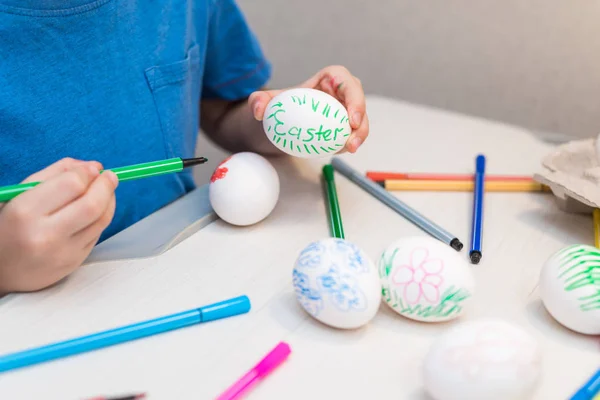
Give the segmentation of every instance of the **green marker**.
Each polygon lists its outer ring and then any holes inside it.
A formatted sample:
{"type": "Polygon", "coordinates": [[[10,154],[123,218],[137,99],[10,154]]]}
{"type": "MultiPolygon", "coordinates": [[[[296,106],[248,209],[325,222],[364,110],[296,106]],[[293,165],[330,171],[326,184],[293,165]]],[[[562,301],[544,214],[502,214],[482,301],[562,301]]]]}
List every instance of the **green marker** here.
{"type": "MultiPolygon", "coordinates": [[[[177,158],[138,164],[130,166],[114,168],[109,170],[115,173],[120,182],[148,177],[170,173],[179,172],[186,168],[204,163],[208,161],[205,157],[187,159],[177,158]]],[[[9,201],[20,194],[36,186],[42,182],[33,182],[29,183],[0,187],[0,202],[5,202],[9,201]]]]}
{"type": "Polygon", "coordinates": [[[328,199],[331,230],[334,237],[344,239],[344,235],[341,215],[334,178],[334,172],[333,168],[329,163],[323,167],[322,171],[325,183],[325,191],[328,199]]]}

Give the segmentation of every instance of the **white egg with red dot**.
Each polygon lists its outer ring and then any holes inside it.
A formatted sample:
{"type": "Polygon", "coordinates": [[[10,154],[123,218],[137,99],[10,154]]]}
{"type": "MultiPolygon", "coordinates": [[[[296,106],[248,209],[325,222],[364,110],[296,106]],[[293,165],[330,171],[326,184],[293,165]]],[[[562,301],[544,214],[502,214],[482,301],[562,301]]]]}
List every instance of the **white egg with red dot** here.
{"type": "Polygon", "coordinates": [[[263,126],[265,133],[271,142],[280,150],[293,156],[304,158],[313,158],[330,156],[342,150],[351,134],[351,129],[347,111],[343,104],[334,97],[322,91],[308,88],[295,88],[282,92],[269,101],[266,107],[263,119],[263,126]]]}
{"type": "Polygon", "coordinates": [[[244,226],[254,224],[263,220],[272,212],[278,201],[280,190],[280,181],[276,170],[267,159],[255,153],[249,152],[241,152],[228,157],[217,166],[210,180],[209,189],[209,199],[214,212],[223,220],[233,225],[244,226]]]}

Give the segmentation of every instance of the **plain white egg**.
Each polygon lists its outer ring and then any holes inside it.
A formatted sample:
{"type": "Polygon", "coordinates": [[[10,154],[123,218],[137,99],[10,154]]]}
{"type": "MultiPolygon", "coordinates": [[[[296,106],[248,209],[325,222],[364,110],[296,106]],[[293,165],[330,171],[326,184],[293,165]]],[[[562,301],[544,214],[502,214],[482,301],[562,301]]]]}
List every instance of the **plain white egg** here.
{"type": "Polygon", "coordinates": [[[284,91],[272,99],[267,105],[263,119],[263,128],[270,141],[282,151],[291,155],[304,158],[327,157],[342,150],[350,135],[351,131],[347,110],[336,98],[322,91],[306,88],[296,88],[284,91]]]}
{"type": "Polygon", "coordinates": [[[434,400],[530,400],[541,379],[541,351],[535,339],[519,326],[498,319],[483,319],[454,326],[441,335],[430,348],[423,363],[423,374],[425,390],[434,400]]]}
{"type": "Polygon", "coordinates": [[[541,297],[545,307],[555,320],[571,330],[584,334],[595,335],[600,334],[600,249],[587,245],[578,244],[566,247],[552,255],[545,263],[541,271],[539,283],[541,297]]]}
{"type": "Polygon", "coordinates": [[[209,189],[209,198],[212,208],[219,217],[230,224],[242,226],[254,224],[264,219],[271,213],[278,201],[280,190],[280,183],[278,175],[275,169],[268,160],[257,154],[249,152],[242,152],[232,155],[221,162],[215,170],[210,180],[209,189]]]}
{"type": "Polygon", "coordinates": [[[377,314],[381,301],[381,287],[375,266],[364,251],[347,240],[335,238],[327,238],[322,240],[311,243],[302,250],[295,263],[293,271],[293,283],[297,300],[306,312],[314,318],[323,323],[330,326],[343,329],[352,329],[365,325],[377,314]]]}
{"type": "Polygon", "coordinates": [[[472,300],[475,286],[475,280],[469,265],[454,249],[438,240],[428,237],[414,236],[400,239],[391,244],[381,255],[378,268],[383,290],[382,294],[384,301],[395,311],[406,318],[427,322],[434,322],[450,320],[458,317],[465,312],[472,300]]]}

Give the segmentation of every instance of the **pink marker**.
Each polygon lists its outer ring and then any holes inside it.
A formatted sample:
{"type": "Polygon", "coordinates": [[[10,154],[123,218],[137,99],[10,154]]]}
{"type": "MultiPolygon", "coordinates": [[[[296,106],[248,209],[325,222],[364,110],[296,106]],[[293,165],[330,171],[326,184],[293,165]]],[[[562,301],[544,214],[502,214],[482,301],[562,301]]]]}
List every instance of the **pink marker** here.
{"type": "Polygon", "coordinates": [[[291,350],[288,344],[284,342],[281,342],[256,365],[241,378],[216,399],[219,400],[232,400],[239,399],[255,384],[260,380],[263,379],[285,360],[291,352],[291,350]]]}

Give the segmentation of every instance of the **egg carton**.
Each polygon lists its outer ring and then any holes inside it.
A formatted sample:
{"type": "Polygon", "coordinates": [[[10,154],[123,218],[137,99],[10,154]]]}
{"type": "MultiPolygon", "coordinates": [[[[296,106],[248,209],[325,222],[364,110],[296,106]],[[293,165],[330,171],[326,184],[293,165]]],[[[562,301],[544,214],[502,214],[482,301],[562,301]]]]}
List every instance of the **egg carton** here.
{"type": "Polygon", "coordinates": [[[534,179],[550,188],[557,199],[557,205],[566,212],[579,213],[590,213],[596,208],[600,208],[600,165],[597,147],[598,143],[597,138],[570,141],[557,147],[554,151],[542,159],[542,170],[534,174],[534,179]]]}

